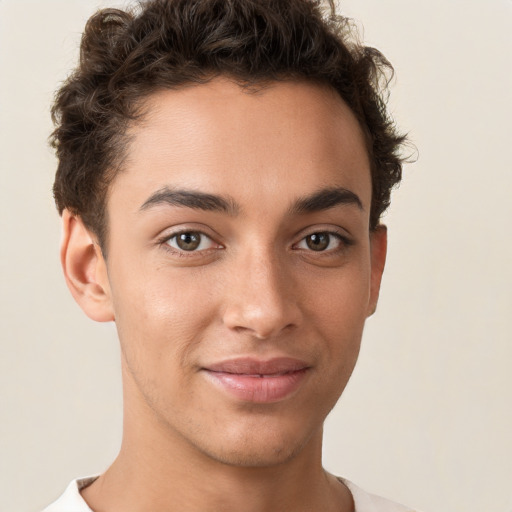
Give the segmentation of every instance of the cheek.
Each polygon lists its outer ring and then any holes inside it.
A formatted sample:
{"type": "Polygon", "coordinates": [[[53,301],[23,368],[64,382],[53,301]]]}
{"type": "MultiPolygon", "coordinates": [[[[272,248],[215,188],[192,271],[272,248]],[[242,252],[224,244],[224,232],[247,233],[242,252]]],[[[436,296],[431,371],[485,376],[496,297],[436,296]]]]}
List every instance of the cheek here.
{"type": "Polygon", "coordinates": [[[332,273],[322,275],[321,280],[313,279],[309,286],[311,296],[314,302],[314,306],[318,312],[335,321],[336,318],[358,322],[366,317],[366,310],[370,296],[370,265],[365,261],[358,260],[338,269],[333,269],[332,273]]]}
{"type": "Polygon", "coordinates": [[[153,268],[150,273],[141,268],[134,272],[134,266],[129,266],[130,271],[129,275],[118,268],[116,276],[112,276],[112,289],[117,327],[121,344],[126,356],[131,355],[130,359],[137,361],[147,361],[153,359],[152,365],[163,365],[173,360],[175,364],[186,365],[190,353],[200,341],[203,330],[211,322],[214,315],[214,303],[210,288],[204,280],[192,275],[182,269],[176,270],[153,268]]]}
{"type": "Polygon", "coordinates": [[[317,283],[317,287],[310,294],[311,298],[308,305],[309,315],[315,318],[315,324],[325,342],[325,353],[332,358],[352,359],[351,352],[355,361],[357,356],[367,311],[370,294],[370,273],[367,265],[361,264],[348,269],[337,269],[329,276],[324,277],[322,283],[317,283]]]}

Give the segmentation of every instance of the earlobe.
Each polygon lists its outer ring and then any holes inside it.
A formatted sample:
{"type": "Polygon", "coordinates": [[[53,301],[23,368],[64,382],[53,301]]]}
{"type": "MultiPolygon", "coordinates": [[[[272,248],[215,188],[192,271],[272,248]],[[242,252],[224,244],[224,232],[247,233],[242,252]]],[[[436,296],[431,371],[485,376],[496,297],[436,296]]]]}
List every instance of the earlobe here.
{"type": "Polygon", "coordinates": [[[67,285],[76,301],[87,315],[92,319],[100,322],[113,321],[114,315],[108,278],[106,264],[99,246],[80,218],[72,214],[68,210],[64,210],[62,216],[63,235],[60,254],[62,266],[67,285]]]}
{"type": "Polygon", "coordinates": [[[368,311],[366,316],[370,316],[376,311],[379,295],[382,276],[384,269],[386,260],[387,248],[387,227],[384,225],[380,225],[370,233],[371,259],[371,273],[370,296],[368,311]]]}

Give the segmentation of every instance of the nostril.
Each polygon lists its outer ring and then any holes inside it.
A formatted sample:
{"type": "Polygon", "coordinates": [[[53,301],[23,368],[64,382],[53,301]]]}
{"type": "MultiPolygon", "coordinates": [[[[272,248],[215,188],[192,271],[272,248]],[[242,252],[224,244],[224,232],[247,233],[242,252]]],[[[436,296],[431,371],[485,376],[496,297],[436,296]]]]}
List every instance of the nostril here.
{"type": "Polygon", "coordinates": [[[269,312],[252,308],[245,309],[239,304],[236,308],[232,308],[225,313],[223,321],[226,326],[238,333],[243,334],[248,334],[258,339],[262,340],[267,339],[291,330],[295,328],[297,324],[296,319],[297,315],[291,309],[276,311],[275,309],[269,312]]]}

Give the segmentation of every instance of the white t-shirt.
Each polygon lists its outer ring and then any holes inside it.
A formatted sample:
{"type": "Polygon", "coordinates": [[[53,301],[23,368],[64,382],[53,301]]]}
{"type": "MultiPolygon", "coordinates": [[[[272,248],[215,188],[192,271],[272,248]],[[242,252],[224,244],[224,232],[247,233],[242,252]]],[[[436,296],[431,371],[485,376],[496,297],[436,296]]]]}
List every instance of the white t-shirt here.
{"type": "MultiPolygon", "coordinates": [[[[352,494],[355,505],[355,512],[419,512],[412,509],[375,495],[367,493],[349,481],[339,478],[348,488],[352,494]]],[[[96,476],[72,480],[63,494],[58,500],[43,510],[42,512],[92,512],[80,494],[80,490],[86,487],[98,477],[96,476]]]]}

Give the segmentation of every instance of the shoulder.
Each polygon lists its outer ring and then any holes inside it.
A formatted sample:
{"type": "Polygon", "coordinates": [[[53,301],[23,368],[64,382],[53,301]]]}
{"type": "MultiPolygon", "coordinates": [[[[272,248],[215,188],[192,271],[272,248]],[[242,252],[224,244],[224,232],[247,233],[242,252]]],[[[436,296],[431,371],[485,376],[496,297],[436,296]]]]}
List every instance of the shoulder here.
{"type": "Polygon", "coordinates": [[[97,476],[90,476],[92,477],[80,478],[72,481],[68,486],[64,492],[59,498],[59,499],[44,509],[42,512],[92,512],[80,494],[80,490],[86,487],[99,477],[97,476]]]}
{"type": "Polygon", "coordinates": [[[345,484],[350,491],[353,497],[355,509],[355,512],[420,512],[417,510],[394,502],[382,497],[366,492],[351,482],[343,478],[338,479],[345,484]]]}

